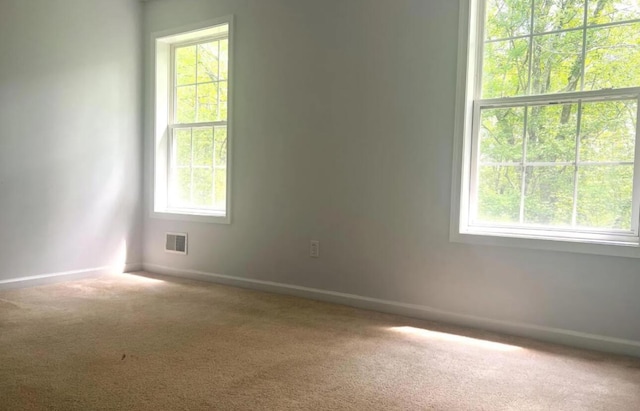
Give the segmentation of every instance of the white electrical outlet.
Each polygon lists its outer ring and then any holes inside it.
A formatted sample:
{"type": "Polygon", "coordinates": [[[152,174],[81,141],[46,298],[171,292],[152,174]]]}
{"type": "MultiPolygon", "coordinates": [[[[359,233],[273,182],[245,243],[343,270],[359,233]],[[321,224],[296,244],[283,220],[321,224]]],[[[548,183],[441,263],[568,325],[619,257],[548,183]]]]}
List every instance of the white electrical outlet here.
{"type": "Polygon", "coordinates": [[[320,248],[320,244],[318,240],[311,240],[310,243],[310,257],[317,258],[319,257],[320,248]]]}

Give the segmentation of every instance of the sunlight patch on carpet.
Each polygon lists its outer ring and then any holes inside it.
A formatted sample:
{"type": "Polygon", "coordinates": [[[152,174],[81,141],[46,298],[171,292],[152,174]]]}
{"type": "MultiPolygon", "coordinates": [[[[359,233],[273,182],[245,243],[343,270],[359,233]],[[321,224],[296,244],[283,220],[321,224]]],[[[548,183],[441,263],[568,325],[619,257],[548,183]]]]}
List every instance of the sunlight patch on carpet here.
{"type": "Polygon", "coordinates": [[[116,278],[121,279],[130,283],[143,284],[150,284],[148,285],[157,284],[161,284],[166,282],[160,279],[143,276],[129,273],[117,273],[113,274],[116,278]]]}
{"type": "Polygon", "coordinates": [[[522,350],[522,347],[485,340],[452,334],[434,331],[408,326],[402,326],[398,327],[391,327],[390,330],[396,332],[408,335],[416,336],[428,339],[451,342],[460,343],[482,348],[501,351],[515,351],[522,350]]]}

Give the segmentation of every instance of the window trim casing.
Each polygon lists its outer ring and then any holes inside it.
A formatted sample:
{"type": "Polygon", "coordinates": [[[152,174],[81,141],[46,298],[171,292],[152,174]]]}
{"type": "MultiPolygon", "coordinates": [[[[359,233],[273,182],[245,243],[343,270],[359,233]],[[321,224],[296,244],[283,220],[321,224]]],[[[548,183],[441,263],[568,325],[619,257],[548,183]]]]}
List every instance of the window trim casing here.
{"type": "MultiPolygon", "coordinates": [[[[474,113],[479,110],[474,107],[474,97],[480,95],[481,73],[477,66],[482,65],[483,27],[481,20],[484,15],[485,0],[459,0],[458,44],[454,125],[453,158],[450,222],[450,242],[515,247],[534,249],[640,258],[640,239],[635,234],[630,242],[625,235],[619,238],[585,234],[579,236],[557,235],[554,230],[529,232],[522,229],[511,230],[497,229],[469,229],[469,213],[472,158],[474,150],[473,141],[474,113]]],[[[638,197],[640,176],[638,172],[640,164],[640,141],[636,142],[633,209],[638,210],[638,197]]],[[[615,90],[615,94],[630,94],[637,98],[640,91],[640,87],[615,90]]],[[[633,229],[638,231],[638,212],[632,216],[633,229]]],[[[559,99],[557,95],[540,96],[540,100],[559,99]]],[[[640,136],[640,121],[638,121],[638,130],[636,136],[640,136]]],[[[638,110],[640,120],[640,98],[638,110]]],[[[518,101],[515,97],[509,101],[518,101]]],[[[582,92],[566,94],[582,94],[582,92]]],[[[532,96],[524,96],[530,100],[532,96]]]]}
{"type": "Polygon", "coordinates": [[[150,122],[148,126],[151,131],[150,141],[151,149],[151,181],[148,199],[150,218],[183,221],[226,224],[231,224],[232,208],[233,152],[234,98],[235,64],[234,15],[229,15],[209,20],[152,33],[150,40],[150,73],[148,85],[151,89],[150,122]],[[223,25],[228,25],[228,51],[229,55],[228,69],[227,124],[226,205],[224,213],[213,210],[200,209],[172,208],[168,207],[168,203],[170,140],[169,133],[173,125],[172,111],[173,107],[172,73],[171,51],[174,46],[199,39],[203,40],[215,36],[206,32],[223,25]]]}

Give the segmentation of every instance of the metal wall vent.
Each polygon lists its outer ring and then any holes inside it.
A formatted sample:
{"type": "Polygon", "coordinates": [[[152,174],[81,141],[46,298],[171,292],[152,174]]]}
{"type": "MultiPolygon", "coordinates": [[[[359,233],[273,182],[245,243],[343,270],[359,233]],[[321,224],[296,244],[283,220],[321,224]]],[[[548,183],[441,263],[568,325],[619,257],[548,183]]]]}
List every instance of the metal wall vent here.
{"type": "Polygon", "coordinates": [[[166,233],[165,251],[170,253],[187,254],[187,234],[181,233],[166,233]]]}

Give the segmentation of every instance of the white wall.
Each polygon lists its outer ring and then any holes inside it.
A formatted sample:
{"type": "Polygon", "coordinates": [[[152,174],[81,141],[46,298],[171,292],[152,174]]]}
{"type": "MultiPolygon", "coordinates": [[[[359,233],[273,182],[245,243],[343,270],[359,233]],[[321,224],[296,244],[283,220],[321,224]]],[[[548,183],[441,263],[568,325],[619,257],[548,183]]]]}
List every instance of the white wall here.
{"type": "MultiPolygon", "coordinates": [[[[230,14],[236,17],[235,127],[233,199],[233,221],[230,226],[145,219],[144,255],[147,266],[162,271],[169,267],[303,286],[431,307],[445,312],[568,331],[625,339],[634,347],[640,339],[640,261],[632,259],[450,243],[449,227],[458,19],[458,3],[451,0],[161,0],[145,3],[145,39],[154,32],[230,14]],[[162,252],[165,231],[189,232],[190,254],[185,257],[162,252]],[[321,240],[321,259],[308,257],[309,239],[321,240]]],[[[150,144],[147,138],[146,189],[150,189],[150,144]]],[[[531,327],[521,333],[535,335],[531,327]]],[[[152,66],[148,59],[146,66],[148,76],[152,66]]],[[[148,107],[151,89],[147,88],[148,107]]]]}
{"type": "Polygon", "coordinates": [[[31,276],[99,268],[122,262],[141,263],[141,109],[141,4],[134,0],[0,0],[0,282],[31,276]]]}

